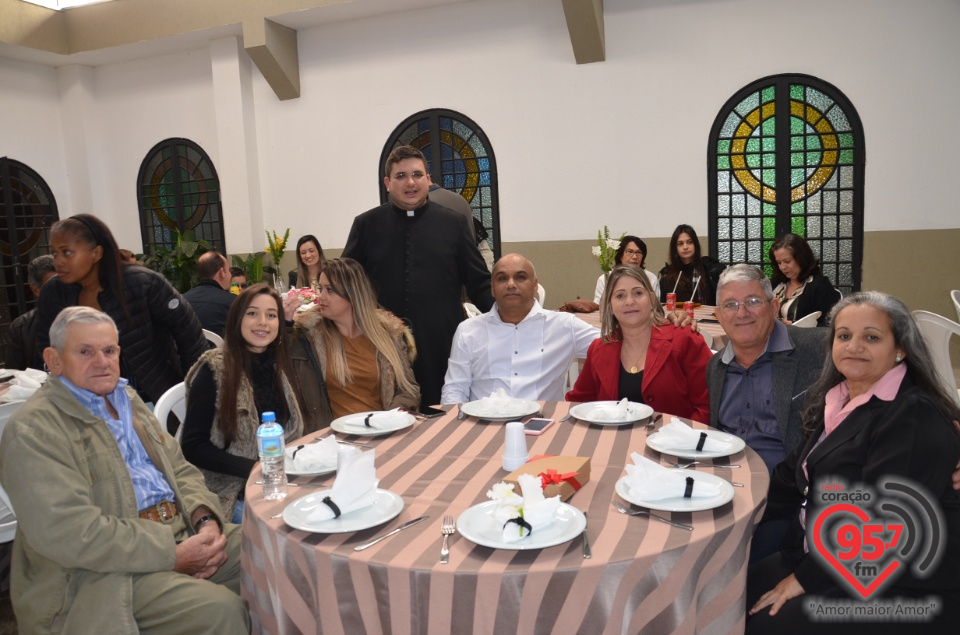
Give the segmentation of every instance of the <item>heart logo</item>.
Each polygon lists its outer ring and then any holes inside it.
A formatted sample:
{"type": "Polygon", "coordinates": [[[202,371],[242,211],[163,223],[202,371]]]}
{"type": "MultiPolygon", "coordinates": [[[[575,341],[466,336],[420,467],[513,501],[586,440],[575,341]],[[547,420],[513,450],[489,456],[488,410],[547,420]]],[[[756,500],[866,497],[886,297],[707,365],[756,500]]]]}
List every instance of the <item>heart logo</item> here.
{"type": "MultiPolygon", "coordinates": [[[[853,525],[844,525],[841,530],[849,528],[855,531],[857,536],[863,536],[863,528],[871,519],[867,513],[854,505],[846,504],[837,504],[824,509],[818,516],[813,529],[813,540],[817,551],[829,564],[835,568],[849,585],[865,599],[869,598],[901,565],[900,559],[892,558],[869,585],[864,585],[837,557],[840,553],[839,544],[836,548],[824,543],[822,537],[822,529],[829,517],[835,514],[844,512],[852,514],[860,520],[860,528],[853,525]]],[[[875,547],[879,546],[883,550],[892,547],[893,543],[885,545],[878,540],[871,545],[875,547]]],[[[844,555],[845,559],[852,559],[856,557],[855,553],[849,551],[844,555]]],[[[877,569],[877,565],[868,565],[874,573],[877,569]]],[[[880,553],[875,556],[871,555],[870,559],[874,560],[880,557],[880,553]]],[[[859,544],[855,552],[859,554],[859,544]]]]}

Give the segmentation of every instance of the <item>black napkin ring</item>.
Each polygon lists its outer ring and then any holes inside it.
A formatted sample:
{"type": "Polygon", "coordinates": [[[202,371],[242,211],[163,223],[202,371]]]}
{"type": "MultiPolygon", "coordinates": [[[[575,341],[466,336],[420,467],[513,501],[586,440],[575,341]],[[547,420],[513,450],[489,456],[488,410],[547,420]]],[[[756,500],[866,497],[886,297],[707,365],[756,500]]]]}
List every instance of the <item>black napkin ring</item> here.
{"type": "Polygon", "coordinates": [[[365,417],[364,421],[364,425],[367,427],[372,427],[370,421],[374,413],[370,413],[365,417]]]}
{"type": "Polygon", "coordinates": [[[691,498],[693,490],[695,479],[688,476],[686,479],[686,485],[684,494],[684,498],[691,498]]]}
{"type": "Polygon", "coordinates": [[[305,447],[305,445],[301,444],[302,445],[298,445],[292,454],[291,457],[292,460],[295,459],[296,455],[299,451],[305,447]]]}
{"type": "Polygon", "coordinates": [[[706,432],[701,432],[699,440],[696,447],[696,451],[702,451],[706,440],[707,440],[708,436],[706,432]]]}
{"type": "MultiPolygon", "coordinates": [[[[532,525],[523,519],[522,517],[518,516],[519,517],[512,518],[508,520],[504,523],[503,528],[506,529],[507,525],[511,523],[515,523],[522,528],[527,528],[528,534],[532,534],[532,525]]],[[[523,535],[521,530],[521,536],[523,535]]]]}
{"type": "Polygon", "coordinates": [[[321,502],[325,504],[332,510],[334,514],[334,518],[339,518],[341,515],[341,511],[334,501],[329,496],[325,496],[321,502]]]}

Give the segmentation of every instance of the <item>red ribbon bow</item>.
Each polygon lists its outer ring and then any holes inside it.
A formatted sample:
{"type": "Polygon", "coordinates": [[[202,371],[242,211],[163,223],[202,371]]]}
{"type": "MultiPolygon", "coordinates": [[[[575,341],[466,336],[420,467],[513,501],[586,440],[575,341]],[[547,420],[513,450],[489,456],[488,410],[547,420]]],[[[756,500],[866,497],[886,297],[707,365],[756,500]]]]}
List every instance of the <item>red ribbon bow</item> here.
{"type": "Polygon", "coordinates": [[[569,483],[575,491],[579,490],[582,485],[576,480],[577,472],[571,472],[563,474],[558,473],[556,469],[551,468],[546,471],[539,474],[541,481],[541,487],[544,488],[551,484],[559,484],[563,482],[569,483]]]}

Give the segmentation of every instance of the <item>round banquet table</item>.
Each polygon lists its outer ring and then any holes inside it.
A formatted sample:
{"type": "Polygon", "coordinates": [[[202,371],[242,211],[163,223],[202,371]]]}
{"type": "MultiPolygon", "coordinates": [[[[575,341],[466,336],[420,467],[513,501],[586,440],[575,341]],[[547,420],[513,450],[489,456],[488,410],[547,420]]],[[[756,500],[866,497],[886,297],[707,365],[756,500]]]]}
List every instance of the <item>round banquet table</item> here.
{"type": "MultiPolygon", "coordinates": [[[[567,502],[588,513],[593,558],[582,559],[580,536],[562,545],[531,551],[499,550],[476,545],[456,534],[450,537],[450,564],[439,564],[442,516],[458,516],[470,506],[487,501],[486,492],[507,474],[500,465],[505,424],[456,419],[456,406],[445,415],[383,437],[339,437],[368,443],[375,448],[379,486],[402,496],[405,507],[397,518],[380,526],[348,534],[319,534],[294,529],[272,516],[299,497],[318,490],[312,487],[291,487],[285,501],[265,501],[256,480],[261,478],[259,464],[248,479],[242,536],[242,595],[249,602],[255,633],[364,633],[421,634],[476,633],[738,633],[744,630],[746,576],[750,537],[763,512],[769,480],[764,462],[749,448],[728,458],[741,468],[702,470],[742,483],[731,502],[709,511],[661,514],[694,527],[692,533],[652,519],[619,514],[611,505],[615,487],[633,450],[655,460],[661,455],[645,446],[646,426],[600,427],[573,419],[559,423],[571,404],[546,402],[542,413],[558,421],[541,435],[528,437],[529,454],[591,457],[590,480],[567,502]],[[423,514],[430,518],[359,553],[352,548],[423,514]]],[[[293,483],[330,485],[334,476],[290,478],[293,483]]]]}

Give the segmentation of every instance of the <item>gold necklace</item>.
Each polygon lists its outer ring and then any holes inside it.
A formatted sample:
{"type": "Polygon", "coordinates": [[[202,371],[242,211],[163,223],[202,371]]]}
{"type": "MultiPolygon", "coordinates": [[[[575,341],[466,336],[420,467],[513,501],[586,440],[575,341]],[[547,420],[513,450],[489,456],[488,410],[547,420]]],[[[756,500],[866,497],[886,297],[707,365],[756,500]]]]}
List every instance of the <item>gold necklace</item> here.
{"type": "Polygon", "coordinates": [[[635,362],[629,367],[628,373],[635,374],[639,373],[642,369],[638,368],[638,364],[639,364],[641,360],[645,355],[643,352],[637,358],[635,362]]]}

